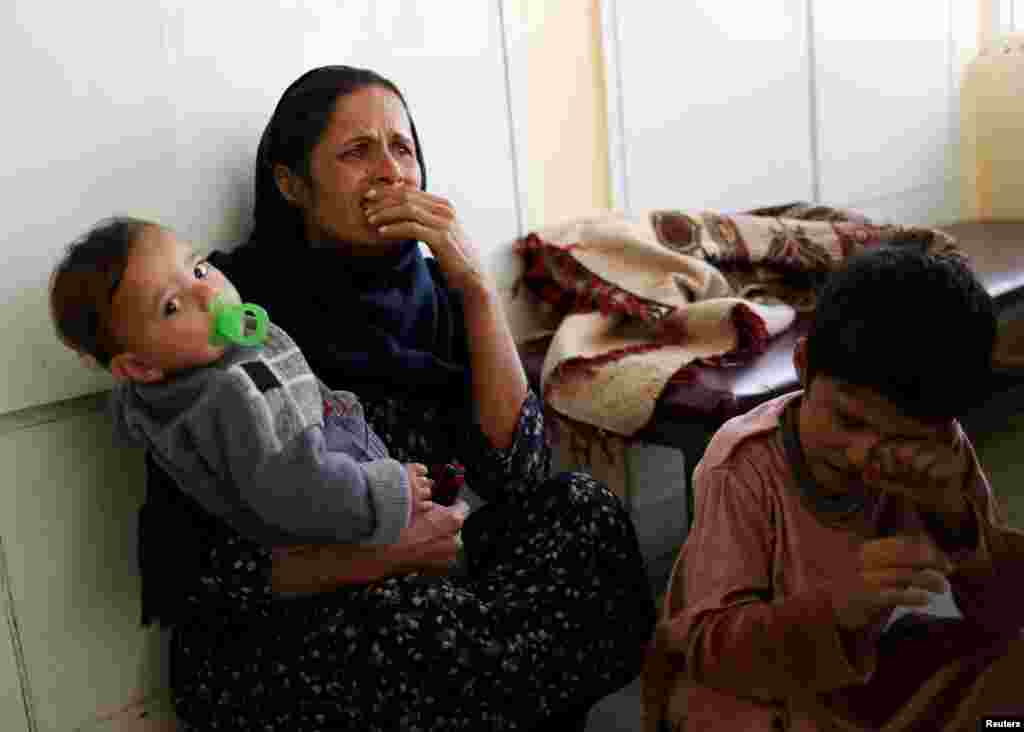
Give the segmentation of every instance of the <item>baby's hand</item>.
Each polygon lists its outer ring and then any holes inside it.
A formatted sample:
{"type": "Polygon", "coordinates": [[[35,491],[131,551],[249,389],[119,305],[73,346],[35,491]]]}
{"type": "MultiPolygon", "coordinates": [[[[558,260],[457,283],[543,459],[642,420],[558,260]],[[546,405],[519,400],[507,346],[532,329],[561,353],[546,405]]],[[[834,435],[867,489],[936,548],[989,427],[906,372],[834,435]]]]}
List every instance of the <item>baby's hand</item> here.
{"type": "Polygon", "coordinates": [[[405,465],[410,487],[410,493],[413,515],[430,508],[433,486],[433,481],[428,476],[428,467],[418,463],[409,463],[405,465]]]}

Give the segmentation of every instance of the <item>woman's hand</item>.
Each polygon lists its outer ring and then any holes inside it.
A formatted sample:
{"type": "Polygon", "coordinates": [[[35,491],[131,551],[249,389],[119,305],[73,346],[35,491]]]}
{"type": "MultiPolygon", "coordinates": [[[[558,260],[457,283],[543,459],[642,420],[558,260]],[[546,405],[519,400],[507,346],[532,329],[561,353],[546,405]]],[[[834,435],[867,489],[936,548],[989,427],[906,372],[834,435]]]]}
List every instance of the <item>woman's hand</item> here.
{"type": "Polygon", "coordinates": [[[368,221],[383,239],[400,241],[411,239],[425,242],[438,261],[450,288],[461,292],[472,379],[472,394],[481,429],[494,447],[504,449],[511,445],[528,389],[526,377],[497,288],[485,272],[475,246],[465,234],[451,204],[444,199],[411,187],[399,186],[379,186],[367,192],[364,206],[368,221]]]}
{"type": "Polygon", "coordinates": [[[465,233],[450,202],[440,197],[412,187],[380,186],[367,192],[362,204],[370,226],[386,240],[404,240],[413,239],[424,242],[431,250],[445,274],[451,289],[465,291],[487,286],[486,275],[475,246],[465,233]]]}
{"type": "Polygon", "coordinates": [[[457,558],[460,542],[458,535],[469,512],[469,505],[463,500],[458,500],[450,508],[431,502],[429,508],[414,515],[410,526],[402,530],[397,547],[401,548],[406,566],[411,571],[437,572],[443,574],[447,573],[457,558]]]}
{"type": "Polygon", "coordinates": [[[297,546],[274,552],[271,574],[271,588],[276,593],[302,594],[332,591],[341,586],[374,582],[384,578],[418,571],[431,574],[447,575],[456,559],[460,543],[457,536],[470,509],[465,501],[458,501],[449,508],[427,501],[426,507],[414,514],[410,526],[402,531],[398,542],[390,545],[326,544],[297,546]]]}

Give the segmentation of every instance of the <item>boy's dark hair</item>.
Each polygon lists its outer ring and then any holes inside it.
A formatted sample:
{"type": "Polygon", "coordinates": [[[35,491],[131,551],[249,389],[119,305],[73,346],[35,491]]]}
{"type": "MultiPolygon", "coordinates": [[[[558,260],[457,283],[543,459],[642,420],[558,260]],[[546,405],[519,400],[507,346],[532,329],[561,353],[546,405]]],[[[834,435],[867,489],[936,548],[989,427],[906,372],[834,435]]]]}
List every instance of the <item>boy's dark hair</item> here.
{"type": "Polygon", "coordinates": [[[959,416],[979,401],[988,386],[997,325],[994,302],[963,261],[958,256],[926,254],[912,249],[882,247],[853,257],[844,268],[831,274],[821,289],[807,344],[807,386],[817,374],[871,389],[914,418],[932,422],[959,416]]]}
{"type": "Polygon", "coordinates": [[[111,360],[121,349],[111,329],[110,311],[113,295],[122,277],[133,245],[147,227],[156,225],[143,220],[127,217],[113,217],[100,222],[81,237],[71,243],[53,273],[50,288],[51,316],[59,339],[73,350],[93,356],[99,363],[108,368],[111,360]]]}

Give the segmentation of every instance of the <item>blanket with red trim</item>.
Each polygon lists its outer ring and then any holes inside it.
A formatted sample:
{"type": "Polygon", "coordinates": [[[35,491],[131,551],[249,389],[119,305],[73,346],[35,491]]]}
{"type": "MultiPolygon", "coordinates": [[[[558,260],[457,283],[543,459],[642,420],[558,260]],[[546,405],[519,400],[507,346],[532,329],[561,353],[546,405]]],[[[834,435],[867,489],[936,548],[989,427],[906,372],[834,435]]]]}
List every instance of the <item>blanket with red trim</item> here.
{"type": "Polygon", "coordinates": [[[542,370],[543,395],[547,405],[565,418],[623,436],[632,436],[649,422],[656,402],[670,380],[685,380],[688,365],[709,364],[723,368],[747,362],[768,348],[769,340],[791,326],[798,312],[813,311],[815,290],[826,275],[856,253],[876,245],[913,246],[934,253],[956,253],[954,240],[946,234],[930,228],[874,223],[862,215],[835,208],[796,203],[731,214],[706,211],[654,210],[637,219],[611,213],[570,221],[535,232],[518,241],[516,249],[526,262],[522,283],[539,297],[557,322],[542,370]]]}

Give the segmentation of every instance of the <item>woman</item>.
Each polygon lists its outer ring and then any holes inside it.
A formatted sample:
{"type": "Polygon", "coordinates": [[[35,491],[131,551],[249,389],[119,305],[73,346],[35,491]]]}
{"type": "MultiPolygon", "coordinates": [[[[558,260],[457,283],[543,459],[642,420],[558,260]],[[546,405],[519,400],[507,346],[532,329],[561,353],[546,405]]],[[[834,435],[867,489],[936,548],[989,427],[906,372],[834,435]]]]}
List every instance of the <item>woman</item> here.
{"type": "Polygon", "coordinates": [[[150,467],[150,502],[143,517],[144,614],[174,623],[171,676],[177,711],[185,729],[333,730],[582,728],[590,705],[636,678],[654,619],[652,596],[632,524],[615,496],[588,476],[568,473],[550,479],[540,403],[530,391],[495,289],[449,203],[425,191],[425,167],[415,128],[398,88],[372,71],[327,66],[302,75],[283,95],[261,139],[256,170],[255,228],[249,242],[232,254],[212,257],[249,301],[261,303],[301,347],[314,371],[329,387],[356,392],[370,422],[397,460],[439,464],[460,461],[472,490],[489,502],[464,521],[461,507],[433,506],[414,515],[399,544],[385,547],[326,546],[272,555],[193,506],[150,467]],[[176,588],[152,581],[171,538],[182,545],[172,514],[191,526],[193,552],[164,557],[188,577],[176,588]],[[451,571],[460,527],[465,555],[460,572],[451,571]],[[416,240],[429,246],[435,259],[424,259],[416,240]]]}

